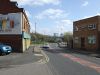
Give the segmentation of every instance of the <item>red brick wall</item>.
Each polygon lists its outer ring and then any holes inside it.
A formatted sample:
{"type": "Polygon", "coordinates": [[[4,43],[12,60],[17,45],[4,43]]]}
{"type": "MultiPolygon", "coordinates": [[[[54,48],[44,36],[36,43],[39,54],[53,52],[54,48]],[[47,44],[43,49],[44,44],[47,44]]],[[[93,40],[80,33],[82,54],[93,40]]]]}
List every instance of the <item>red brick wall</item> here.
{"type": "Polygon", "coordinates": [[[20,35],[0,35],[0,42],[7,44],[12,46],[14,52],[22,52],[22,36],[20,35]]]}
{"type": "MultiPolygon", "coordinates": [[[[85,19],[77,21],[76,20],[73,24],[73,27],[76,26],[78,27],[78,31],[74,31],[73,33],[73,37],[78,36],[79,38],[84,37],[85,39],[85,49],[91,51],[89,50],[93,51],[97,50],[100,45],[98,44],[100,44],[98,40],[99,40],[98,30],[99,20],[99,16],[95,16],[95,17],[85,19]],[[88,38],[87,40],[88,36],[90,36],[91,35],[95,35],[96,37],[96,44],[91,45],[89,44],[88,43],[88,38]],[[93,30],[89,30],[88,28],[83,29],[79,27],[82,26],[88,26],[90,24],[96,24],[96,29],[93,30]]],[[[74,43],[73,46],[74,44],[74,48],[76,48],[76,45],[77,45],[77,49],[78,48],[82,48],[80,46],[80,42],[78,45],[77,44],[74,43]]]]}
{"type": "Polygon", "coordinates": [[[15,13],[18,12],[23,12],[23,8],[19,8],[16,6],[16,2],[11,2],[8,0],[0,0],[0,14],[15,13]]]}

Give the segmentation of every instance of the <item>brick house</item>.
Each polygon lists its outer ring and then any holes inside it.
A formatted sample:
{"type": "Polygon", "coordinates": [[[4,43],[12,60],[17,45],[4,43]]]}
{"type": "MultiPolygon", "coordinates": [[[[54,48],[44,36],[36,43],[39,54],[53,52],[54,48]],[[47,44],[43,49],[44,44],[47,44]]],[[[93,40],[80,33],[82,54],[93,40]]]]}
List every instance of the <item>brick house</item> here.
{"type": "Polygon", "coordinates": [[[93,17],[92,17],[80,20],[73,22],[73,48],[76,48],[77,50],[77,48],[86,50],[91,51],[95,51],[95,52],[99,51],[100,47],[100,16],[95,16],[93,17]]]}
{"type": "Polygon", "coordinates": [[[28,19],[26,14],[23,8],[18,8],[18,6],[17,2],[12,1],[12,2],[9,0],[0,0],[0,42],[11,45],[13,49],[13,51],[18,52],[23,52],[27,49],[29,48],[30,44],[30,27],[28,19]]]}

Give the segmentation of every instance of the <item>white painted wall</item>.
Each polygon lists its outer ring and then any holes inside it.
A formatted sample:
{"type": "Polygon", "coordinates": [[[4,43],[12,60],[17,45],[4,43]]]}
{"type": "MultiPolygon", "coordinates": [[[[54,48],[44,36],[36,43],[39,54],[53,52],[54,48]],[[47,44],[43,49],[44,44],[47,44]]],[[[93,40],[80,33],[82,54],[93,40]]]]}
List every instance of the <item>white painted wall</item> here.
{"type": "Polygon", "coordinates": [[[12,34],[10,35],[18,34],[22,34],[22,13],[21,12],[19,13],[10,13],[6,15],[4,15],[0,14],[0,20],[7,19],[7,25],[10,25],[10,20],[14,20],[14,28],[7,28],[6,26],[6,29],[0,29],[0,34],[5,34],[3,35],[7,34],[5,35],[9,34],[7,35],[12,34]]]}

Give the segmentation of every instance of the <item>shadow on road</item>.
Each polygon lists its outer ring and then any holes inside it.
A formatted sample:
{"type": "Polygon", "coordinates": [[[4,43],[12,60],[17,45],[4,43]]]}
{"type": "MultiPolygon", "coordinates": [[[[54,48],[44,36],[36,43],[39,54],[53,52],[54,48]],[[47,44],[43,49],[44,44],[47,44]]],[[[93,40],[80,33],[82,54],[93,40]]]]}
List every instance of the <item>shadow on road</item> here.
{"type": "Polygon", "coordinates": [[[76,53],[70,49],[70,50],[66,48],[52,48],[44,49],[44,48],[41,50],[47,51],[51,53],[76,53]]]}
{"type": "Polygon", "coordinates": [[[42,49],[51,53],[62,53],[75,54],[83,55],[90,56],[98,58],[100,58],[100,54],[95,53],[82,50],[77,49],[79,50],[75,49],[63,48],[54,48],[50,49],[42,49]]]}

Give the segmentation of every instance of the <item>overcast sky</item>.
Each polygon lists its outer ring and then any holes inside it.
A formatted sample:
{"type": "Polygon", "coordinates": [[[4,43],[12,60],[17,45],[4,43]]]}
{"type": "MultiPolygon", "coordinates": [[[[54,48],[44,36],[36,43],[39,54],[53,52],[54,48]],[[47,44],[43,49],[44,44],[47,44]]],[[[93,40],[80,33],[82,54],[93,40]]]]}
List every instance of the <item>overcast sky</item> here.
{"type": "Polygon", "coordinates": [[[35,21],[37,26],[36,28],[37,32],[45,34],[49,34],[52,35],[54,33],[61,33],[71,31],[73,31],[73,21],[75,21],[85,18],[93,16],[100,15],[100,0],[14,0],[12,1],[17,1],[19,6],[19,7],[23,7],[25,10],[29,19],[31,27],[31,31],[33,31],[34,33],[35,23],[35,21]]]}

